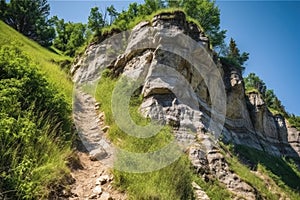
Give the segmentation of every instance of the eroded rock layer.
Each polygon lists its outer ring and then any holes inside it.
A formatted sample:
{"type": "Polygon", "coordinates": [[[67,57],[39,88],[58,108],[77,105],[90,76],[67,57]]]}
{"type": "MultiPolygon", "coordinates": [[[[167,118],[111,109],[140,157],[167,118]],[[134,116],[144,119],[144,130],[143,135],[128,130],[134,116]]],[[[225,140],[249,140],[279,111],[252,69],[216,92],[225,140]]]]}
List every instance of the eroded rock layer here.
{"type": "Polygon", "coordinates": [[[193,165],[201,176],[214,176],[232,192],[247,199],[254,199],[258,198],[254,189],[230,170],[226,161],[216,146],[216,140],[220,138],[214,133],[220,130],[225,141],[248,146],[279,156],[284,155],[298,158],[300,154],[300,133],[294,128],[289,126],[281,115],[273,115],[268,109],[260,95],[254,92],[246,94],[241,73],[237,68],[220,63],[209,47],[209,41],[201,29],[194,24],[186,20],[184,13],[180,12],[165,13],[155,16],[151,22],[141,22],[132,31],[116,34],[113,39],[108,39],[98,44],[93,44],[89,46],[85,53],[71,69],[75,82],[80,83],[97,81],[102,71],[108,66],[114,76],[124,76],[134,79],[142,80],[139,92],[143,95],[144,99],[139,111],[145,116],[164,124],[168,124],[173,127],[175,136],[179,143],[186,145],[189,156],[193,165]],[[210,88],[219,87],[216,80],[219,75],[221,78],[225,96],[214,96],[210,88]],[[214,118],[211,116],[223,114],[214,108],[214,104],[225,102],[226,110],[223,123],[221,116],[214,118]],[[212,119],[215,126],[210,126],[212,119]],[[182,37],[183,34],[190,39],[182,37]]]}

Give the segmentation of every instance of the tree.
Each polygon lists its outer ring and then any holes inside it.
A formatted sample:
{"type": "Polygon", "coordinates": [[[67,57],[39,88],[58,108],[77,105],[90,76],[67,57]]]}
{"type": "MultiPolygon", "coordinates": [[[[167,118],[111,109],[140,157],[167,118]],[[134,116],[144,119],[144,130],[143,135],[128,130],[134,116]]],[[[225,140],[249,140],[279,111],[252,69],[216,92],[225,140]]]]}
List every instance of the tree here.
{"type": "Polygon", "coordinates": [[[267,106],[272,107],[272,106],[274,103],[276,96],[273,90],[268,89],[268,91],[267,89],[264,95],[263,94],[265,102],[267,106]]]}
{"type": "Polygon", "coordinates": [[[290,125],[295,127],[295,129],[296,127],[299,132],[300,130],[300,116],[296,116],[293,114],[289,114],[288,119],[288,123],[289,121],[290,125]]]}
{"type": "Polygon", "coordinates": [[[138,4],[135,2],[134,3],[130,3],[128,9],[127,13],[128,17],[128,18],[132,19],[138,16],[139,10],[138,4]]]}
{"type": "Polygon", "coordinates": [[[115,25],[121,29],[125,31],[132,20],[142,14],[140,13],[141,9],[140,10],[141,5],[139,5],[135,2],[129,4],[128,10],[123,10],[120,14],[119,12],[118,16],[113,23],[115,25]]]}
{"type": "Polygon", "coordinates": [[[137,17],[141,17],[152,14],[153,13],[160,9],[165,7],[163,1],[161,0],[145,0],[144,4],[137,4],[136,2],[129,4],[128,10],[124,10],[120,13],[118,13],[117,17],[114,21],[113,24],[122,29],[123,30],[129,29],[128,28],[129,24],[137,17]]]}
{"type": "Polygon", "coordinates": [[[86,40],[85,34],[86,32],[86,25],[85,25],[81,23],[68,23],[66,28],[68,33],[70,33],[66,47],[66,49],[65,54],[73,57],[75,54],[76,50],[84,44],[86,40]]]}
{"type": "Polygon", "coordinates": [[[244,52],[241,54],[240,55],[240,51],[237,47],[235,40],[232,38],[230,39],[229,48],[229,52],[228,57],[234,59],[240,66],[244,66],[243,65],[249,58],[249,53],[244,52]]]}
{"type": "Polygon", "coordinates": [[[85,42],[87,38],[87,26],[81,23],[75,23],[69,22],[65,23],[64,19],[58,19],[55,15],[51,20],[54,22],[55,26],[56,34],[56,38],[55,38],[53,43],[54,47],[55,47],[60,50],[66,55],[70,56],[74,56],[77,49],[82,46],[85,42]]]}
{"type": "Polygon", "coordinates": [[[162,0],[145,0],[144,3],[139,6],[139,15],[149,15],[160,9],[164,8],[164,4],[162,0]]]}
{"type": "MultiPolygon", "coordinates": [[[[263,80],[261,80],[255,73],[251,73],[246,77],[244,78],[245,86],[246,90],[255,89],[260,92],[260,95],[261,93],[264,98],[265,96],[266,90],[266,86],[263,80]]],[[[267,92],[271,95],[272,91],[267,92]]]]}
{"type": "Polygon", "coordinates": [[[119,13],[117,12],[113,5],[110,6],[106,8],[108,9],[106,9],[108,13],[109,17],[110,15],[110,20],[109,24],[110,26],[117,17],[119,13]]]}
{"type": "Polygon", "coordinates": [[[245,70],[244,64],[249,58],[249,53],[243,52],[241,55],[239,50],[235,41],[232,37],[230,40],[229,46],[227,46],[224,44],[223,43],[220,47],[221,58],[221,62],[226,65],[237,67],[241,69],[243,73],[244,68],[245,70]]]}
{"type": "Polygon", "coordinates": [[[245,86],[246,90],[256,89],[262,96],[267,107],[277,111],[285,116],[287,116],[287,113],[284,106],[283,107],[282,103],[275,94],[273,90],[267,89],[266,85],[263,80],[262,80],[254,73],[250,73],[245,79],[244,77],[245,86]]]}
{"type": "Polygon", "coordinates": [[[220,12],[219,8],[215,5],[215,1],[207,0],[180,0],[176,2],[177,1],[168,0],[168,5],[169,7],[173,7],[182,8],[187,14],[189,16],[197,20],[204,30],[207,35],[209,36],[211,44],[215,47],[221,45],[223,42],[225,38],[226,30],[220,30],[220,12]]]}
{"type": "Polygon", "coordinates": [[[7,5],[5,0],[0,0],[0,20],[4,20],[5,18],[6,13],[7,9],[7,5]]]}
{"type": "Polygon", "coordinates": [[[66,46],[68,42],[68,36],[69,38],[66,28],[67,24],[64,21],[64,19],[59,19],[57,18],[59,17],[55,16],[50,20],[53,20],[54,24],[55,24],[56,36],[53,43],[54,47],[55,47],[60,50],[64,52],[65,50],[66,52],[66,46]]]}
{"type": "Polygon", "coordinates": [[[285,116],[287,115],[287,113],[284,106],[283,106],[281,101],[276,97],[275,98],[275,99],[272,105],[270,106],[269,107],[274,109],[279,112],[285,116]]]}
{"type": "Polygon", "coordinates": [[[105,25],[105,19],[104,21],[102,13],[99,12],[99,8],[97,7],[93,7],[95,8],[91,8],[90,14],[88,18],[88,28],[89,28],[98,35],[100,33],[100,29],[104,27],[105,25]]]}
{"type": "MultiPolygon", "coordinates": [[[[46,0],[12,0],[4,6],[7,11],[3,12],[2,9],[0,13],[5,13],[3,17],[4,22],[11,26],[18,31],[28,37],[36,41],[42,45],[47,46],[51,45],[51,42],[55,36],[55,33],[51,23],[47,18],[49,15],[50,7],[46,0]]],[[[4,5],[3,0],[0,3],[4,5]]]]}
{"type": "Polygon", "coordinates": [[[171,0],[167,0],[166,2],[169,8],[170,7],[179,8],[181,3],[181,1],[171,0]]]}

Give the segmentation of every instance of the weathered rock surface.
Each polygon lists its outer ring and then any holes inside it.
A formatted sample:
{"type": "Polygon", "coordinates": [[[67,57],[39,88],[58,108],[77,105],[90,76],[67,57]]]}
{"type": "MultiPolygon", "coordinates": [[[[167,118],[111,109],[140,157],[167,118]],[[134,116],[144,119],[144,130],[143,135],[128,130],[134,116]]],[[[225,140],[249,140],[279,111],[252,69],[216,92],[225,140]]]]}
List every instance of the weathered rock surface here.
{"type": "MultiPolygon", "coordinates": [[[[131,32],[127,32],[122,35],[115,35],[113,40],[109,40],[100,44],[92,44],[86,51],[84,55],[71,69],[75,82],[82,84],[96,81],[104,69],[108,66],[114,76],[124,75],[131,78],[142,80],[140,92],[145,98],[139,109],[143,115],[164,124],[170,124],[174,129],[174,133],[178,142],[185,145],[192,163],[198,174],[204,177],[213,176],[226,186],[237,197],[241,197],[245,199],[256,199],[256,192],[251,186],[242,180],[233,172],[229,168],[228,164],[215,145],[216,139],[208,133],[214,133],[218,130],[222,130],[224,140],[238,144],[246,145],[278,156],[283,155],[298,157],[300,153],[300,132],[287,124],[281,115],[273,115],[267,108],[259,94],[253,92],[246,95],[240,70],[222,63],[213,58],[213,53],[209,48],[209,42],[202,31],[195,24],[187,22],[182,11],[173,13],[166,13],[155,16],[152,22],[141,22],[131,32]],[[213,79],[220,74],[226,95],[221,98],[216,98],[208,88],[219,87],[213,79]],[[224,123],[218,118],[211,119],[219,110],[213,110],[213,103],[225,101],[226,110],[224,123]],[[194,41],[189,43],[188,39],[180,37],[183,33],[194,41]],[[210,127],[211,120],[215,123],[215,127],[210,127]],[[118,53],[110,50],[117,47],[118,53]],[[119,38],[129,39],[125,42],[119,38]],[[197,65],[201,66],[199,72],[197,65]],[[217,70],[212,70],[214,65],[217,70]]],[[[199,198],[208,199],[198,186],[194,185],[194,189],[199,198]]],[[[107,156],[101,150],[95,155],[107,156]]],[[[91,143],[99,141],[104,138],[95,138],[91,143]]],[[[94,129],[88,126],[89,132],[94,129]]],[[[91,145],[91,151],[95,149],[91,145]]]]}
{"type": "Polygon", "coordinates": [[[300,131],[298,131],[295,127],[291,127],[288,123],[289,122],[286,122],[287,126],[288,134],[288,142],[299,155],[300,149],[300,131]]]}
{"type": "Polygon", "coordinates": [[[195,198],[197,200],[210,200],[210,199],[207,195],[202,189],[199,185],[194,182],[192,182],[193,190],[194,188],[195,198]]]}

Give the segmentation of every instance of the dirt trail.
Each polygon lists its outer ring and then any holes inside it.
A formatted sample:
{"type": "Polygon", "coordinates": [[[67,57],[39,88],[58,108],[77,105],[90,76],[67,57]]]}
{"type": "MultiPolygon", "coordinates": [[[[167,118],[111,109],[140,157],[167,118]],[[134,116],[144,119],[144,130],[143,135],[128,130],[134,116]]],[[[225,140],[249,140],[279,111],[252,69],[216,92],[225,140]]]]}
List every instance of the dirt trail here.
{"type": "Polygon", "coordinates": [[[77,148],[77,153],[79,161],[78,165],[72,171],[71,175],[75,179],[75,183],[71,187],[72,197],[68,198],[71,200],[85,200],[89,199],[108,200],[121,200],[126,199],[126,195],[123,193],[118,191],[112,186],[113,176],[110,172],[110,168],[102,163],[100,159],[109,157],[110,155],[109,151],[105,151],[109,145],[108,141],[104,138],[104,132],[100,129],[104,126],[103,118],[99,118],[96,108],[97,108],[95,99],[90,95],[80,91],[78,91],[74,99],[74,114],[73,112],[74,119],[81,141],[77,148]]]}

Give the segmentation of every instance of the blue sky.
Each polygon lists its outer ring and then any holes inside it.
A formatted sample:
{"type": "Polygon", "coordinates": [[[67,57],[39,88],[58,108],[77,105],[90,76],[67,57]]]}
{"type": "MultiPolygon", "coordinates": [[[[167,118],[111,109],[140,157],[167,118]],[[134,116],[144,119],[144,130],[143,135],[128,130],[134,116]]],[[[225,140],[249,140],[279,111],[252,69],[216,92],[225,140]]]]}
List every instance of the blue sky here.
{"type": "MultiPolygon", "coordinates": [[[[246,65],[245,75],[251,72],[255,73],[265,82],[269,89],[273,89],[286,108],[288,112],[300,115],[300,106],[298,105],[300,100],[300,86],[299,82],[300,74],[300,1],[217,1],[216,3],[221,11],[221,28],[227,30],[227,38],[233,37],[236,41],[241,51],[245,51],[250,53],[250,58],[246,65]]],[[[68,21],[86,23],[91,7],[97,6],[103,9],[113,3],[118,10],[126,9],[127,5],[132,1],[99,1],[59,0],[49,0],[51,11],[51,15],[55,15],[68,21]]],[[[138,2],[144,2],[140,0],[138,2]]]]}

